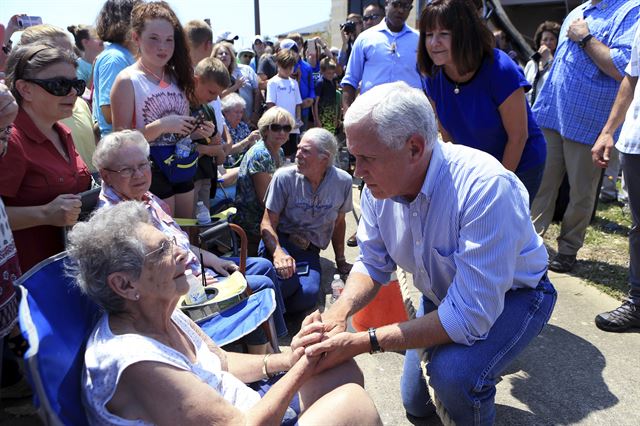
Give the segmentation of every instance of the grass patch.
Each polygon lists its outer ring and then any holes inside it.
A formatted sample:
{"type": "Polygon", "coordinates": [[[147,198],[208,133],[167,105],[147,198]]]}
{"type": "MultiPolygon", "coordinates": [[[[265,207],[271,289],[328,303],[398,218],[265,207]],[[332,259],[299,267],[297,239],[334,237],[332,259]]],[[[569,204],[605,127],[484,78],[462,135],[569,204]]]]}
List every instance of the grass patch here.
{"type": "MultiPolygon", "coordinates": [[[[618,203],[604,204],[599,202],[595,217],[587,230],[584,244],[578,253],[578,262],[570,274],[580,278],[607,294],[622,300],[628,292],[628,268],[629,264],[628,233],[631,227],[631,218],[629,212],[618,203]]],[[[560,231],[560,224],[552,223],[543,238],[551,256],[555,255],[556,240],[560,231]]]]}

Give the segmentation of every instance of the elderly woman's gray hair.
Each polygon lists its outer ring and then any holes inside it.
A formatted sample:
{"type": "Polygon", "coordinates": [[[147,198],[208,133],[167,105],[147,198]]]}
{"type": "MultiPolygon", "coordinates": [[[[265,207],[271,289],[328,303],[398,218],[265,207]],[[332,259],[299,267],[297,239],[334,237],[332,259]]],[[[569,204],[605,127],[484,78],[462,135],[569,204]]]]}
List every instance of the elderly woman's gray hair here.
{"type": "Polygon", "coordinates": [[[305,132],[302,138],[308,140],[312,141],[319,152],[328,156],[329,160],[329,165],[333,165],[338,151],[337,140],[333,134],[324,128],[312,128],[305,132]]]}
{"type": "Polygon", "coordinates": [[[243,110],[246,108],[246,103],[244,99],[240,95],[236,93],[232,93],[221,99],[222,111],[225,112],[241,106],[243,110]]]}
{"type": "Polygon", "coordinates": [[[438,132],[434,113],[430,103],[424,93],[417,89],[411,87],[404,82],[396,82],[379,85],[358,96],[345,114],[344,125],[346,129],[364,123],[376,134],[380,142],[392,149],[400,149],[413,134],[420,134],[425,140],[429,151],[438,138],[438,132]]]}
{"type": "Polygon", "coordinates": [[[117,272],[126,273],[135,281],[140,277],[143,267],[146,253],[148,249],[138,236],[138,231],[141,223],[150,223],[150,217],[142,203],[134,201],[125,201],[111,207],[102,208],[96,211],[87,222],[78,222],[68,234],[67,250],[71,261],[68,265],[69,273],[73,275],[79,288],[91,299],[109,313],[123,312],[125,300],[112,291],[107,281],[110,274],[117,272]]]}
{"type": "Polygon", "coordinates": [[[115,158],[123,146],[130,144],[137,146],[148,158],[150,150],[149,144],[141,132],[134,130],[124,130],[111,133],[101,139],[97,146],[92,158],[92,162],[97,169],[107,168],[112,165],[115,158]]]}

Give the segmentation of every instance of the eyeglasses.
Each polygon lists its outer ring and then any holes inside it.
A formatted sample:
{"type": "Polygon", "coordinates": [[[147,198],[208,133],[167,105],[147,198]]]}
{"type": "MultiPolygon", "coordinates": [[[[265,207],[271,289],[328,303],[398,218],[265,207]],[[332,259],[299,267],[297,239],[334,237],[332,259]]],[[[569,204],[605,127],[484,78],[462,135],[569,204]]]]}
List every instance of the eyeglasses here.
{"type": "Polygon", "coordinates": [[[381,17],[379,16],[381,15],[375,14],[371,15],[367,15],[363,16],[364,23],[365,22],[367,22],[371,20],[375,20],[381,17]]]}
{"type": "Polygon", "coordinates": [[[410,3],[405,3],[401,1],[392,1],[387,4],[390,4],[393,8],[398,9],[402,9],[406,11],[410,11],[413,7],[414,6],[410,3]]]}
{"type": "Polygon", "coordinates": [[[22,80],[33,83],[39,86],[49,93],[55,96],[66,96],[70,93],[72,88],[75,89],[76,95],[81,96],[84,92],[86,87],[86,83],[84,80],[76,79],[69,79],[61,77],[56,78],[46,79],[37,79],[23,78],[22,80]]]}
{"type": "Polygon", "coordinates": [[[278,132],[283,131],[287,133],[291,132],[292,128],[292,126],[287,124],[288,125],[282,125],[274,123],[269,125],[269,129],[273,132],[278,132]]]}
{"type": "Polygon", "coordinates": [[[173,235],[172,239],[168,239],[164,240],[158,248],[151,251],[145,254],[145,258],[147,258],[159,254],[161,258],[165,253],[169,252],[173,255],[173,248],[177,243],[176,237],[173,235]]]}
{"type": "Polygon", "coordinates": [[[135,173],[139,171],[143,173],[150,170],[151,162],[147,161],[136,166],[132,167],[125,167],[119,170],[114,170],[106,168],[104,169],[111,172],[118,173],[121,177],[126,178],[131,178],[135,173]]]}

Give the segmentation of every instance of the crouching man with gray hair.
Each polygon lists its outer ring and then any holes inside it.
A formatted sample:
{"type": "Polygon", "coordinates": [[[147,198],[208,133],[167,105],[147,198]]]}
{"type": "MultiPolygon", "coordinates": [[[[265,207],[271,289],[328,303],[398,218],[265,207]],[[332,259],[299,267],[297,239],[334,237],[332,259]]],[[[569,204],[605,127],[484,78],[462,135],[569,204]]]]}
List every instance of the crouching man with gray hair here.
{"type": "Polygon", "coordinates": [[[429,356],[427,367],[430,386],[451,420],[460,425],[492,424],[495,417],[495,384],[502,371],[540,332],[549,319],[556,300],[556,292],[546,275],[547,253],[530,220],[527,191],[515,175],[505,169],[490,155],[468,147],[439,142],[434,112],[424,94],[402,82],[379,85],[357,98],[344,118],[349,151],[356,157],[355,174],[366,182],[362,198],[362,217],[357,234],[360,252],[341,297],[322,316],[325,329],[323,340],[307,347],[305,352],[310,355],[326,354],[322,361],[327,367],[362,353],[407,350],[401,387],[405,410],[415,417],[427,417],[434,411],[420,367],[420,356],[425,348],[429,356]],[[416,319],[358,333],[345,332],[347,318],[368,304],[398,266],[412,273],[415,287],[422,293],[421,305],[416,319]]]}
{"type": "Polygon", "coordinates": [[[335,137],[325,129],[313,128],[306,132],[298,146],[296,156],[296,165],[279,169],[273,176],[266,195],[265,210],[261,225],[262,240],[259,250],[260,255],[271,258],[281,279],[281,288],[287,311],[292,314],[315,308],[321,282],[320,251],[332,243],[338,272],[348,274],[352,266],[346,262],[344,252],[346,223],[345,216],[352,208],[352,180],[349,174],[333,165],[337,149],[335,137]],[[296,274],[296,264],[305,266],[300,272],[296,274]]]}

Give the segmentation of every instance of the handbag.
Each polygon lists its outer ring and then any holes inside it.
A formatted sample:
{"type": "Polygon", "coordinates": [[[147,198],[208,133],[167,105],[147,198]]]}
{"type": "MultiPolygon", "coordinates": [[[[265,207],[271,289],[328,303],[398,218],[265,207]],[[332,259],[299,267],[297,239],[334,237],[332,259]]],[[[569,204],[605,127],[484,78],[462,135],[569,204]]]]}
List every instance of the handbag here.
{"type": "Polygon", "coordinates": [[[197,166],[199,154],[193,146],[188,156],[184,157],[179,157],[175,155],[175,145],[163,145],[157,146],[151,145],[150,150],[150,156],[154,164],[165,176],[171,183],[179,183],[188,181],[193,179],[197,170],[197,166]]]}

